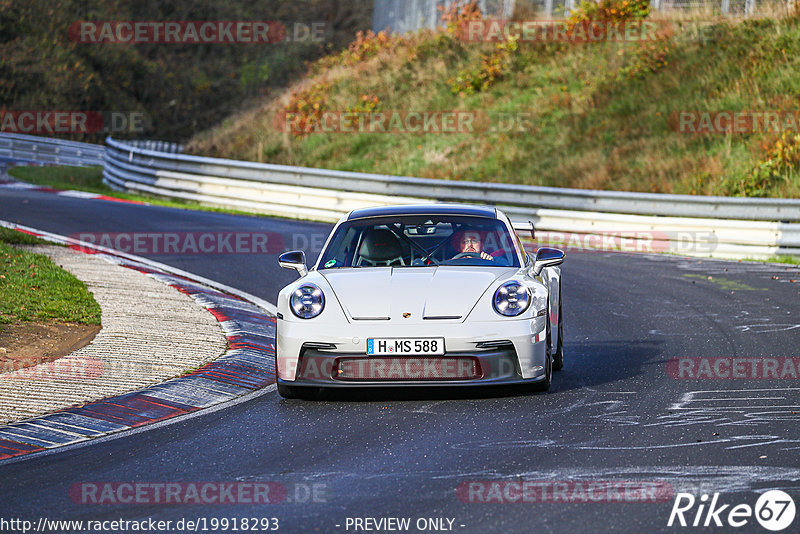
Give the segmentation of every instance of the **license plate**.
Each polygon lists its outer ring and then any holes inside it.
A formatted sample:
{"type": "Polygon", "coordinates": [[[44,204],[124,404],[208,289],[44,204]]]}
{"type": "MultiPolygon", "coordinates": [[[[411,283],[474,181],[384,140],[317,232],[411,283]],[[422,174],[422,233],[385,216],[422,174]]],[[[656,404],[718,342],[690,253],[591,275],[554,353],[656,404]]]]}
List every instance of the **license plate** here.
{"type": "Polygon", "coordinates": [[[367,338],[367,355],[444,355],[445,351],[444,344],[444,338],[367,338]]]}

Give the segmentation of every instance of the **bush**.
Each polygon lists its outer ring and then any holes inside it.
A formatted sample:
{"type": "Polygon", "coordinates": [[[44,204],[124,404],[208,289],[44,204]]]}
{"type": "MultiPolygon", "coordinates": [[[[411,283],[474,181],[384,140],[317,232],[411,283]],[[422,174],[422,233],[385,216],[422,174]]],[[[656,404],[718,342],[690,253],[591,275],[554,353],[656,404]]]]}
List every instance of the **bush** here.
{"type": "Polygon", "coordinates": [[[327,102],[326,95],[330,89],[330,84],[318,83],[301,92],[294,93],[291,97],[290,102],[287,106],[284,111],[286,115],[291,115],[291,124],[291,132],[297,137],[301,137],[311,132],[320,125],[322,114],[327,109],[327,102]]]}
{"type": "Polygon", "coordinates": [[[478,65],[461,71],[457,76],[448,80],[452,92],[456,94],[472,94],[486,90],[509,70],[514,52],[518,50],[517,37],[509,36],[507,40],[496,44],[494,52],[482,55],[478,65]]]}
{"type": "Polygon", "coordinates": [[[650,0],[602,0],[599,2],[587,1],[585,0],[581,2],[580,7],[571,13],[568,22],[572,25],[585,22],[622,22],[642,20],[648,17],[650,13],[650,0]]]}
{"type": "Polygon", "coordinates": [[[766,145],[764,158],[742,179],[736,182],[733,193],[741,196],[756,197],[764,197],[769,196],[770,192],[780,186],[782,182],[789,182],[797,178],[800,174],[800,132],[786,131],[771,146],[766,145]]]}

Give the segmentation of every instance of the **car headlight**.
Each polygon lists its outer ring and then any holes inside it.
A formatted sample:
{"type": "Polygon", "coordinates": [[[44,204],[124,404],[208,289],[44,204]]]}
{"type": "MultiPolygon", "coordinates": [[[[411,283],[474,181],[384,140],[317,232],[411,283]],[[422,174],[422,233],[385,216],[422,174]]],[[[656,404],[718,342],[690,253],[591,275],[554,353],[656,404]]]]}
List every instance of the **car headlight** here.
{"type": "Polygon", "coordinates": [[[316,317],[323,311],[325,304],[325,298],[321,289],[315,285],[309,283],[301,286],[293,292],[290,298],[290,307],[293,313],[298,317],[304,319],[310,319],[316,317]]]}
{"type": "Polygon", "coordinates": [[[528,289],[520,283],[514,281],[510,281],[505,283],[496,290],[493,299],[493,306],[495,311],[499,314],[505,316],[516,316],[521,314],[529,307],[531,299],[528,289]]]}

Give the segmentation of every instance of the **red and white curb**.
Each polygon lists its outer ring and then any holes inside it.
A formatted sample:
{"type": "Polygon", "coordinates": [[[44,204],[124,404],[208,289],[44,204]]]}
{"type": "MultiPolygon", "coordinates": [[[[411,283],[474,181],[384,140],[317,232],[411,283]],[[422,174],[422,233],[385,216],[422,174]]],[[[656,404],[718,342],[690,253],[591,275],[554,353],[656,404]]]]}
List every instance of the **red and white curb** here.
{"type": "Polygon", "coordinates": [[[0,226],[27,233],[52,242],[68,245],[85,253],[102,254],[118,264],[147,274],[190,296],[212,313],[222,326],[229,343],[228,349],[224,355],[189,374],[137,391],[116,396],[0,427],[0,461],[11,458],[81,442],[166,420],[222,404],[275,383],[274,357],[275,353],[275,306],[255,296],[192,274],[149,260],[40,230],[0,220],[0,226]]]}

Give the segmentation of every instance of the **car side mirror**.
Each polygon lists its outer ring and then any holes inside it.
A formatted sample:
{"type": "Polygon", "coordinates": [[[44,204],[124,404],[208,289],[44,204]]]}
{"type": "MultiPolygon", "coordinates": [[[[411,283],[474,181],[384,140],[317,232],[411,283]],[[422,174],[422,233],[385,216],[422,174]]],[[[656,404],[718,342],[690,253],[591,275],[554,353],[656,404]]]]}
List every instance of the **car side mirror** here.
{"type": "Polygon", "coordinates": [[[286,252],[280,255],[278,260],[280,267],[288,269],[296,269],[301,277],[306,275],[308,271],[306,264],[306,260],[305,253],[301,250],[297,250],[286,252]]]}
{"type": "Polygon", "coordinates": [[[560,265],[564,261],[565,253],[561,250],[552,248],[542,247],[537,251],[532,270],[534,275],[539,275],[544,268],[560,265]]]}

